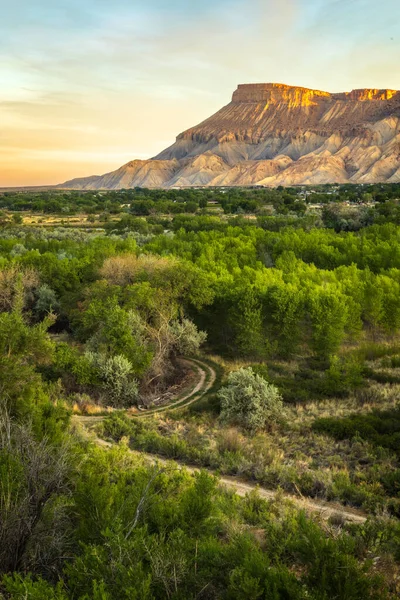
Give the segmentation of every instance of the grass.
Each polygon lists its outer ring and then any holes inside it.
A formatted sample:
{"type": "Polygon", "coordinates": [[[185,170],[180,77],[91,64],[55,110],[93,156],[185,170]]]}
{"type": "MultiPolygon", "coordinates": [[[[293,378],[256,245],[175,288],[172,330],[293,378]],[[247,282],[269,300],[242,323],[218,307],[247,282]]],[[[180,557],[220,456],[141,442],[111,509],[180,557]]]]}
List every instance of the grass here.
{"type": "MultiPolygon", "coordinates": [[[[252,436],[234,427],[224,426],[218,421],[219,407],[216,394],[226,374],[243,366],[251,365],[250,361],[228,361],[216,356],[200,360],[216,371],[217,377],[211,389],[205,394],[200,393],[190,399],[196,401],[189,406],[177,404],[171,411],[146,413],[147,419],[136,419],[129,434],[131,448],[182,461],[195,466],[204,466],[225,474],[241,476],[271,489],[281,488],[289,493],[343,502],[376,513],[386,510],[394,514],[400,514],[400,500],[396,489],[400,460],[390,447],[385,449],[370,439],[360,437],[355,429],[338,439],[313,424],[325,418],[336,424],[345,419],[356,418],[366,419],[377,411],[394,411],[400,395],[400,384],[379,383],[366,380],[365,386],[349,392],[347,396],[332,397],[286,404],[283,423],[252,436]]],[[[276,361],[267,365],[267,378],[271,372],[274,377],[293,375],[298,367],[295,362],[276,361]]],[[[398,350],[391,352],[390,346],[378,344],[379,357],[370,363],[375,369],[382,367],[381,360],[387,361],[389,356],[397,357],[398,350]]],[[[114,438],[118,429],[106,418],[102,433],[106,437],[112,427],[114,438]]],[[[373,349],[369,347],[369,355],[373,355],[373,349]]],[[[394,370],[399,368],[394,360],[394,370]]]]}
{"type": "Polygon", "coordinates": [[[305,404],[289,405],[286,409],[289,421],[293,424],[311,424],[315,419],[328,417],[341,418],[354,413],[365,413],[370,412],[375,409],[389,409],[395,407],[400,397],[400,385],[391,385],[387,384],[381,385],[374,383],[367,388],[355,391],[352,395],[347,398],[335,398],[325,399],[318,401],[313,400],[305,404]]]}
{"type": "Polygon", "coordinates": [[[341,419],[335,418],[320,418],[315,420],[313,424],[313,431],[325,432],[339,440],[352,438],[356,436],[371,443],[375,446],[388,449],[397,453],[400,460],[400,407],[397,407],[390,410],[374,410],[366,414],[351,414],[341,419]]]}
{"type": "MultiPolygon", "coordinates": [[[[290,493],[330,500],[338,500],[346,504],[362,507],[370,512],[390,511],[397,514],[398,509],[396,497],[388,491],[390,487],[385,478],[396,478],[399,462],[395,455],[378,449],[368,441],[355,438],[337,440],[320,432],[313,431],[312,424],[314,420],[328,414],[336,418],[349,414],[354,407],[360,414],[373,411],[374,404],[360,404],[358,398],[352,398],[349,407],[331,400],[305,406],[291,406],[287,408],[285,425],[251,436],[236,428],[221,426],[213,413],[187,410],[173,415],[154,415],[145,421],[132,423],[130,434],[130,445],[134,449],[152,453],[171,459],[177,459],[192,465],[212,468],[223,474],[241,476],[271,489],[281,488],[290,493]]],[[[394,406],[394,394],[389,394],[380,401],[379,406],[387,408],[394,406]]],[[[115,424],[106,419],[103,426],[103,434],[106,438],[111,427],[115,440],[115,424]]]]}

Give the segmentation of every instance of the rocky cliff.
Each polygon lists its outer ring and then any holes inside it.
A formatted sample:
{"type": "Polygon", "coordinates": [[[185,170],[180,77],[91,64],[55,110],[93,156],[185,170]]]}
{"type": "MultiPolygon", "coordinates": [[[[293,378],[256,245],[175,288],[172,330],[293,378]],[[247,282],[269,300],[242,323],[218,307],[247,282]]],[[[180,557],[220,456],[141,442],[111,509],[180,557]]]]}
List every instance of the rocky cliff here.
{"type": "Polygon", "coordinates": [[[146,187],[227,186],[265,185],[269,186],[328,183],[400,182],[400,91],[385,89],[359,89],[343,93],[333,93],[279,84],[239,84],[229,104],[198,125],[180,134],[173,145],[148,161],[132,161],[112,173],[73,180],[65,183],[62,187],[85,189],[115,189],[139,186],[146,187]]]}

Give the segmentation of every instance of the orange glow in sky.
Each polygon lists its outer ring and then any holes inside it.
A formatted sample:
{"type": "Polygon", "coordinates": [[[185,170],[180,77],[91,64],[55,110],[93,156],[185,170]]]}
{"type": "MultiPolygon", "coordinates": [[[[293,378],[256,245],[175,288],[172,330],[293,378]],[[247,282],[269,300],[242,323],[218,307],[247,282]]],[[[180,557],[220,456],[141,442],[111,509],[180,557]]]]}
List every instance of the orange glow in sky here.
{"type": "Polygon", "coordinates": [[[41,185],[59,183],[72,178],[110,171],[135,158],[150,158],[172,143],[178,133],[198,123],[229,102],[233,91],[240,82],[280,82],[334,92],[366,87],[400,89],[400,71],[398,67],[400,52],[400,0],[312,0],[204,0],[200,3],[177,0],[65,0],[0,0],[2,6],[0,30],[0,186],[41,185]]]}

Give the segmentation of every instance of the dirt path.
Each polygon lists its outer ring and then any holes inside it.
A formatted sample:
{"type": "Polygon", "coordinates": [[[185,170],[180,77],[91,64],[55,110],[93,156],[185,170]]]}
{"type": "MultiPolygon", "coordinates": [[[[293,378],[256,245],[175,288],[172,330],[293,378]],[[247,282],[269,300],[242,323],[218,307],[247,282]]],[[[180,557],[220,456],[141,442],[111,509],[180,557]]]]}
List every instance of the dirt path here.
{"type": "Polygon", "coordinates": [[[159,407],[134,414],[135,417],[141,417],[157,413],[183,408],[188,406],[199,400],[203,396],[211,389],[216,379],[216,373],[213,367],[198,359],[186,359],[179,359],[197,372],[199,377],[196,385],[187,393],[173,402],[159,407]]]}
{"type": "MultiPolygon", "coordinates": [[[[143,418],[168,411],[172,411],[187,407],[201,399],[213,386],[217,376],[213,367],[204,362],[199,359],[186,359],[179,359],[198,373],[198,380],[195,386],[188,391],[181,397],[170,403],[156,407],[156,408],[137,412],[125,413],[132,418],[143,418]]],[[[81,416],[75,415],[74,420],[89,426],[102,421],[105,415],[99,416],[81,416]]]]}
{"type": "MultiPolygon", "coordinates": [[[[133,450],[128,450],[133,454],[139,456],[145,460],[148,464],[155,465],[155,464],[173,466],[177,469],[183,469],[193,474],[205,470],[211,474],[218,477],[220,485],[233,491],[240,496],[243,497],[252,492],[256,491],[261,498],[268,500],[275,500],[278,494],[277,490],[269,490],[261,487],[255,484],[248,483],[237,476],[221,476],[209,469],[195,467],[187,465],[177,460],[168,460],[157,455],[133,450]]],[[[339,518],[345,522],[351,522],[361,524],[365,522],[367,517],[362,511],[343,506],[337,503],[318,501],[307,498],[300,498],[283,492],[280,497],[293,503],[300,508],[311,514],[318,514],[322,519],[327,520],[332,517],[339,518]]],[[[84,417],[74,417],[74,421],[83,426],[83,435],[99,446],[107,449],[112,448],[115,444],[97,437],[93,431],[89,432],[85,426],[84,417]]]]}
{"type": "MultiPolygon", "coordinates": [[[[182,359],[198,372],[199,378],[197,384],[183,396],[172,403],[155,409],[132,414],[132,418],[140,418],[186,407],[201,399],[212,387],[216,378],[216,372],[212,367],[200,360],[190,359],[182,359]]],[[[282,498],[292,502],[309,513],[319,514],[325,521],[334,516],[347,522],[362,523],[366,521],[366,515],[362,511],[345,507],[339,504],[327,502],[321,502],[302,497],[293,496],[288,494],[282,494],[282,498]]],[[[236,476],[218,476],[221,485],[232,490],[242,497],[251,492],[257,491],[260,497],[269,500],[276,499],[277,491],[269,490],[247,482],[236,476]]],[[[92,426],[104,419],[104,416],[78,416],[74,415],[73,422],[82,426],[82,433],[98,445],[105,448],[111,448],[114,444],[97,437],[94,431],[89,431],[88,427],[92,426]]],[[[177,469],[184,469],[191,473],[200,472],[199,468],[187,465],[177,460],[168,460],[152,454],[130,450],[131,453],[141,456],[148,464],[162,464],[175,465],[177,469]]],[[[209,469],[204,469],[213,475],[217,474],[209,469]]]]}

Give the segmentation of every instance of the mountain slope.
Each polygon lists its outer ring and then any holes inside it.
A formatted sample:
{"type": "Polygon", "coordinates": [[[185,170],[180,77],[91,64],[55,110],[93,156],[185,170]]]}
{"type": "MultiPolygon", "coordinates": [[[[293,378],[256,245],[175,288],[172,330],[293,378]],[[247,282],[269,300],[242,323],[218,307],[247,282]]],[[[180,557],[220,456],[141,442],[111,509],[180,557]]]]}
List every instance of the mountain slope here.
{"type": "Polygon", "coordinates": [[[347,93],[332,94],[327,92],[272,83],[238,85],[231,102],[205,121],[179,135],[175,143],[153,159],[145,161],[132,161],[112,173],[69,181],[59,187],[79,189],[116,189],[132,187],[158,187],[276,185],[361,182],[368,183],[400,180],[400,92],[395,90],[360,89],[347,93]]]}

